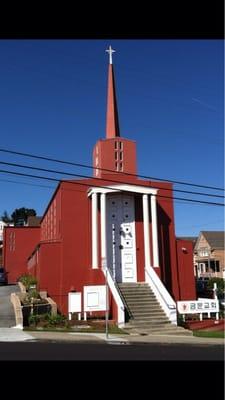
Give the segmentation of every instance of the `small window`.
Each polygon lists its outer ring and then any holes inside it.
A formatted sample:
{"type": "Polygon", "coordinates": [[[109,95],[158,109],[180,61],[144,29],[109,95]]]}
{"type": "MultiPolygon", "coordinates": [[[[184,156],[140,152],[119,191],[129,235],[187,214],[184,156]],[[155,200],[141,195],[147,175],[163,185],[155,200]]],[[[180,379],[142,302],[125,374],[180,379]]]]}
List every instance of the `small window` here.
{"type": "Polygon", "coordinates": [[[122,171],[123,171],[123,163],[121,161],[119,164],[119,170],[122,171]]]}
{"type": "Polygon", "coordinates": [[[115,160],[118,160],[118,153],[119,152],[115,151],[115,160]]]}
{"type": "Polygon", "coordinates": [[[119,142],[119,146],[120,150],[123,150],[123,143],[121,142],[119,142]]]}
{"type": "Polygon", "coordinates": [[[120,154],[120,159],[122,162],[123,158],[123,152],[121,150],[119,154],[120,154]]]}
{"type": "Polygon", "coordinates": [[[114,144],[115,150],[119,149],[118,148],[118,142],[116,140],[114,144]]]}

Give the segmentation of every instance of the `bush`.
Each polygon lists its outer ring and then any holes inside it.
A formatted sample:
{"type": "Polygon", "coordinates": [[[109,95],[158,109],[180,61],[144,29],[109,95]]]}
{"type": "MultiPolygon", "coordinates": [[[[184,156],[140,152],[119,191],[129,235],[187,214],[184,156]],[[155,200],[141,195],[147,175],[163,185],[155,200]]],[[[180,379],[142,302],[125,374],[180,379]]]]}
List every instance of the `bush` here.
{"type": "Polygon", "coordinates": [[[66,317],[62,315],[59,314],[55,315],[52,316],[51,314],[47,313],[41,315],[39,314],[34,314],[29,316],[28,319],[29,326],[41,326],[46,328],[53,327],[66,327],[68,326],[68,322],[66,317]]]}
{"type": "Polygon", "coordinates": [[[37,280],[36,277],[33,276],[28,274],[23,274],[23,276],[22,274],[18,280],[19,281],[25,286],[26,290],[29,290],[31,286],[32,286],[37,284],[37,280]]]}
{"type": "Polygon", "coordinates": [[[209,289],[213,289],[215,282],[217,285],[217,296],[219,297],[223,297],[224,295],[225,287],[224,283],[224,279],[223,278],[219,278],[215,277],[216,278],[210,278],[207,283],[207,288],[209,289]]]}

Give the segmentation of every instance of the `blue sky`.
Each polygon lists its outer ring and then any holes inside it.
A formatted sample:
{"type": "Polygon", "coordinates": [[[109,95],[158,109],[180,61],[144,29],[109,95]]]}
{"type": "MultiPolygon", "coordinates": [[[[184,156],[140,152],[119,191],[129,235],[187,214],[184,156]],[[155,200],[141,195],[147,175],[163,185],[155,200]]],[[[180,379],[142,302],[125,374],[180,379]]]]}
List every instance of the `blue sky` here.
{"type": "MultiPolygon", "coordinates": [[[[110,44],[117,51],[113,56],[115,72],[121,136],[137,141],[138,174],[219,187],[224,187],[224,92],[224,48],[224,40],[76,40],[0,40],[0,148],[30,153],[91,165],[92,161],[92,150],[97,139],[105,137],[106,95],[108,56],[105,50],[110,44]]],[[[14,209],[21,207],[35,208],[39,215],[43,214],[56,184],[27,178],[21,178],[0,173],[0,215],[6,210],[11,214],[14,209]]],[[[200,205],[175,201],[176,234],[185,236],[198,235],[200,230],[220,230],[224,228],[223,207],[200,205]]],[[[0,160],[50,168],[71,172],[88,174],[90,171],[32,160],[0,152],[0,160]]],[[[204,200],[222,202],[222,199],[200,197],[204,200]]],[[[0,165],[0,169],[9,169],[15,171],[20,169],[0,165]]],[[[176,185],[174,188],[200,190],[176,185]]],[[[205,189],[206,193],[223,194],[205,189]]]]}

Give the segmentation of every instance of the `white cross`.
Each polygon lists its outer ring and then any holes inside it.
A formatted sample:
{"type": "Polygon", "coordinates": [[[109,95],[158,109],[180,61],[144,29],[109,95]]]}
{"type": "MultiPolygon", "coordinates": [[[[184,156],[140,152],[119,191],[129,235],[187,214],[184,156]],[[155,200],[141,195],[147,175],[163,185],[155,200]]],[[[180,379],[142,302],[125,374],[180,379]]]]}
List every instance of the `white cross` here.
{"type": "Polygon", "coordinates": [[[105,51],[109,53],[109,63],[112,64],[112,53],[113,53],[116,51],[112,49],[111,45],[108,47],[110,48],[105,51]]]}

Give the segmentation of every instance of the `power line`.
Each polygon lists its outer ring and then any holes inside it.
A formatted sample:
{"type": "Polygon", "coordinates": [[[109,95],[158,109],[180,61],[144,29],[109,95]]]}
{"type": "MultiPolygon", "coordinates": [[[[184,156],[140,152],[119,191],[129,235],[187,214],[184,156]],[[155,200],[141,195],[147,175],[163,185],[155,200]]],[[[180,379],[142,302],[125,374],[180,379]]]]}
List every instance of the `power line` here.
{"type": "MultiPolygon", "coordinates": [[[[156,194],[156,198],[157,197],[174,200],[181,200],[187,202],[197,203],[211,205],[219,206],[223,206],[224,208],[224,204],[222,203],[211,202],[198,200],[183,198],[166,196],[162,195],[156,194]]],[[[51,181],[60,182],[60,180],[55,178],[46,177],[28,174],[11,171],[4,170],[0,170],[0,173],[13,174],[11,175],[24,176],[39,179],[47,180],[51,181]]],[[[86,186],[90,188],[90,186],[93,187],[116,190],[115,187],[106,186],[100,185],[96,185],[92,183],[86,183],[79,181],[62,180],[64,181],[64,182],[72,184],[86,186]]],[[[120,189],[116,189],[119,192],[124,192],[124,190],[120,189]]],[[[92,179],[94,178],[90,177],[88,178],[92,179]]]]}
{"type": "Polygon", "coordinates": [[[50,186],[35,184],[27,182],[21,181],[22,182],[10,180],[4,179],[0,179],[0,182],[12,183],[16,184],[32,186],[41,187],[50,189],[54,189],[55,188],[54,186],[50,186]]]}
{"type": "MultiPolygon", "coordinates": [[[[119,173],[119,172],[113,170],[96,167],[91,166],[86,164],[76,163],[68,161],[42,156],[40,156],[28,153],[14,151],[6,149],[0,148],[0,152],[2,152],[19,155],[27,157],[39,159],[58,163],[80,167],[108,172],[119,173]]],[[[160,181],[168,182],[182,185],[191,186],[209,189],[221,191],[225,191],[225,189],[223,188],[204,185],[197,184],[193,183],[193,184],[186,182],[166,179],[142,175],[138,175],[125,172],[122,173],[125,175],[136,177],[138,177],[151,180],[153,179],[160,181]]]]}
{"type": "MultiPolygon", "coordinates": [[[[0,182],[13,183],[13,184],[26,185],[36,187],[38,187],[50,189],[56,189],[56,186],[50,186],[31,183],[26,182],[22,181],[15,181],[7,179],[0,179],[0,182]]],[[[179,204],[191,205],[187,202],[184,201],[186,200],[176,200],[175,198],[174,203],[179,204]]],[[[73,191],[73,189],[69,188],[64,188],[64,190],[73,191]]],[[[168,202],[169,202],[171,198],[167,199],[164,200],[168,202]]],[[[193,203],[195,204],[192,203],[192,205],[200,205],[197,203],[198,204],[193,203]]],[[[59,181],[61,180],[56,180],[57,183],[61,182],[59,181]]],[[[65,182],[67,182],[66,180],[65,182]]]]}
{"type": "MultiPolygon", "coordinates": [[[[57,174],[61,174],[74,177],[93,179],[99,181],[99,178],[95,177],[91,177],[87,175],[71,173],[63,171],[60,171],[43,168],[31,166],[29,166],[22,164],[12,163],[1,161],[0,160],[0,164],[17,167],[27,169],[36,170],[44,172],[52,173],[57,174]]],[[[221,195],[216,195],[207,193],[188,191],[168,188],[164,188],[154,185],[154,188],[164,190],[177,192],[195,195],[198,195],[212,197],[225,198],[225,197],[221,195]]],[[[122,183],[126,184],[127,182],[109,179],[107,178],[103,178],[103,180],[114,184],[117,183],[121,184],[122,183]]],[[[136,183],[128,183],[132,186],[136,186],[136,183]]],[[[140,183],[138,184],[141,186],[145,186],[140,183]]]]}

